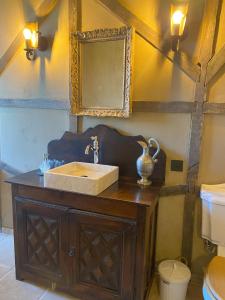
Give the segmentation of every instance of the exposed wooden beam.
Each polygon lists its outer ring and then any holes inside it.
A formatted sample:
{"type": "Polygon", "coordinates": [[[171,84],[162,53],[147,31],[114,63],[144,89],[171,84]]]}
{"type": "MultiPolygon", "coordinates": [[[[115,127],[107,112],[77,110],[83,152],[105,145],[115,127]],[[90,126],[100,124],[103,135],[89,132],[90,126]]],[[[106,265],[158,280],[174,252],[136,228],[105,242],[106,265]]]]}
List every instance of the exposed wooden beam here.
{"type": "MultiPolygon", "coordinates": [[[[21,28],[14,39],[5,52],[0,58],[0,75],[4,70],[19,48],[20,48],[24,41],[23,34],[22,32],[23,28],[21,28]]],[[[40,14],[38,15],[42,17],[42,20],[41,18],[40,23],[44,21],[45,19],[55,6],[57,0],[43,0],[34,10],[40,14]]]]}
{"type": "Polygon", "coordinates": [[[52,11],[56,5],[58,1],[59,0],[41,0],[39,4],[34,8],[35,13],[37,17],[45,17],[49,15],[52,11]]]}
{"type": "Polygon", "coordinates": [[[160,197],[172,196],[179,195],[185,195],[187,191],[187,185],[175,185],[173,186],[163,186],[160,192],[160,197]]]}
{"type": "Polygon", "coordinates": [[[199,81],[200,75],[200,66],[192,61],[192,60],[186,53],[182,52],[177,53],[177,54],[172,51],[171,51],[166,54],[162,51],[162,52],[170,61],[174,63],[187,75],[194,81],[199,81]]]}
{"type": "MultiPolygon", "coordinates": [[[[193,113],[196,109],[196,102],[172,102],[142,101],[133,101],[133,112],[143,112],[166,113],[193,113]]],[[[0,98],[0,107],[25,108],[44,109],[63,110],[70,111],[70,103],[64,99],[6,99],[0,98]]],[[[203,114],[225,114],[225,99],[223,103],[211,103],[207,102],[203,104],[203,114]]],[[[77,117],[73,116],[73,120],[77,117]]]]}
{"type": "Polygon", "coordinates": [[[135,15],[123,6],[116,0],[96,0],[100,3],[106,8],[110,10],[113,13],[119,18],[128,26],[134,27],[137,33],[154,47],[160,51],[164,56],[172,62],[177,64],[183,72],[184,71],[192,80],[196,81],[199,79],[200,73],[200,67],[192,62],[190,58],[184,53],[175,54],[171,51],[167,53],[164,49],[164,45],[162,37],[157,34],[154,30],[135,15]]]}
{"type": "MultiPolygon", "coordinates": [[[[173,101],[168,102],[160,101],[153,101],[147,100],[149,101],[133,101],[133,112],[144,112],[165,113],[194,113],[196,110],[197,105],[197,101],[193,102],[173,101]]],[[[224,102],[219,103],[211,102],[205,102],[201,105],[203,105],[203,109],[202,113],[205,114],[225,114],[225,99],[224,102]]]]}
{"type": "Polygon", "coordinates": [[[203,106],[207,96],[207,88],[205,84],[206,80],[208,63],[212,57],[216,30],[219,19],[218,17],[220,9],[220,0],[206,0],[203,22],[203,28],[200,58],[201,70],[200,81],[196,83],[194,100],[196,101],[196,109],[192,116],[191,132],[189,156],[187,181],[188,189],[185,199],[183,221],[183,231],[182,252],[182,256],[186,258],[190,266],[191,265],[192,257],[194,222],[194,216],[196,196],[196,189],[199,170],[200,154],[201,143],[202,137],[204,116],[203,111],[203,106]]]}
{"type": "Polygon", "coordinates": [[[146,101],[133,101],[132,106],[133,104],[133,112],[146,112],[165,113],[191,113],[195,111],[196,103],[192,102],[175,101],[173,102],[166,102],[146,101]]]}
{"type": "Polygon", "coordinates": [[[225,44],[220,51],[212,57],[212,58],[209,62],[207,70],[207,73],[206,84],[209,84],[211,81],[222,68],[225,64],[225,44]]]}
{"type": "Polygon", "coordinates": [[[225,103],[211,103],[205,102],[203,108],[203,112],[206,114],[225,114],[225,103]]]}
{"type": "Polygon", "coordinates": [[[34,99],[7,99],[0,98],[0,107],[20,108],[31,109],[44,109],[59,110],[70,111],[70,104],[69,100],[61,99],[47,99],[49,98],[43,99],[38,99],[40,98],[34,99]]]}
{"type": "Polygon", "coordinates": [[[207,96],[207,88],[205,84],[207,73],[207,67],[212,55],[213,51],[215,32],[217,25],[218,20],[217,18],[219,11],[220,4],[220,0],[215,0],[213,1],[207,0],[203,22],[204,28],[201,47],[200,59],[201,67],[202,65],[201,72],[200,81],[196,83],[195,96],[196,106],[196,110],[192,116],[192,125],[190,146],[189,163],[188,178],[189,190],[190,192],[194,191],[197,179],[199,166],[201,141],[203,124],[204,115],[203,117],[203,106],[207,96]]]}
{"type": "Polygon", "coordinates": [[[0,75],[3,72],[9,62],[15,54],[16,52],[19,48],[23,42],[24,41],[22,31],[21,29],[18,34],[16,36],[13,41],[2,56],[0,58],[0,75]]]}
{"type": "Polygon", "coordinates": [[[76,0],[77,2],[77,29],[78,31],[82,31],[82,0],[76,0]]]}

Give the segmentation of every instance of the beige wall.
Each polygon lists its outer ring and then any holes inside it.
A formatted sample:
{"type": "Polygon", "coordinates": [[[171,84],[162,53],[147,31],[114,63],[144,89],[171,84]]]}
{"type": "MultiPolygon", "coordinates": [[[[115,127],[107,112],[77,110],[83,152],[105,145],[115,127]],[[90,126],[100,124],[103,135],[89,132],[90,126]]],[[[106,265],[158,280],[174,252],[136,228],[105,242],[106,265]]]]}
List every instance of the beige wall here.
{"type": "MultiPolygon", "coordinates": [[[[53,35],[52,49],[44,53],[33,62],[28,62],[25,57],[22,45],[0,78],[0,98],[9,99],[48,99],[69,101],[69,43],[68,0],[61,0],[42,26],[41,31],[47,35],[53,35]]],[[[0,109],[1,127],[0,135],[2,159],[15,168],[25,171],[37,167],[49,140],[58,137],[69,128],[69,114],[64,111],[8,108],[0,109]]],[[[135,113],[128,120],[109,118],[83,118],[83,130],[101,123],[111,126],[126,134],[134,135],[141,134],[147,138],[152,136],[158,139],[162,148],[167,153],[166,185],[184,184],[186,179],[191,121],[190,114],[169,114],[135,113]],[[184,171],[180,173],[170,171],[170,159],[180,159],[184,161],[184,171]]],[[[193,101],[195,83],[176,66],[166,59],[154,48],[139,36],[135,35],[133,82],[134,91],[133,96],[134,101],[193,101]]],[[[181,256],[182,226],[184,195],[174,197],[164,197],[160,199],[157,241],[157,259],[174,258],[181,256]]],[[[223,116],[207,116],[204,130],[202,154],[199,182],[215,183],[224,181],[224,164],[223,156],[225,144],[223,140],[225,124],[223,116]]],[[[0,55],[6,50],[12,39],[31,11],[28,4],[35,4],[39,1],[25,0],[25,8],[21,6],[22,0],[0,1],[0,33],[1,38],[0,55]]],[[[168,27],[164,20],[168,17],[168,5],[166,0],[120,0],[122,4],[164,36],[168,35],[168,27]]],[[[82,0],[83,7],[82,14],[82,30],[89,30],[100,28],[123,26],[123,23],[94,0],[82,0]]],[[[190,5],[189,30],[188,35],[182,46],[184,51],[195,57],[199,56],[201,23],[204,0],[197,1],[191,0],[190,5]]],[[[199,200],[196,211],[193,253],[193,267],[196,272],[200,272],[208,257],[204,250],[200,234],[201,207],[199,200]]],[[[2,214],[4,226],[12,226],[10,200],[8,187],[4,186],[1,190],[2,214]]],[[[211,101],[224,102],[224,75],[220,74],[217,81],[212,84],[209,95],[211,101]]],[[[225,8],[223,7],[221,24],[216,47],[217,52],[224,43],[224,28],[225,8]]]]}
{"type": "MultiPolygon", "coordinates": [[[[199,184],[204,183],[212,184],[225,183],[225,161],[224,157],[225,149],[225,119],[224,115],[206,115],[205,118],[203,135],[202,140],[199,181],[199,184]]],[[[210,255],[205,252],[200,236],[201,226],[201,202],[198,198],[195,213],[195,226],[193,250],[193,254],[194,270],[199,270],[199,266],[205,265],[210,255]]],[[[225,103],[225,68],[223,67],[213,79],[209,85],[208,94],[208,101],[210,102],[225,103]]],[[[225,37],[224,33],[225,29],[225,2],[222,0],[222,7],[218,29],[217,39],[215,45],[215,54],[225,45],[225,37]]]]}
{"type": "Polygon", "coordinates": [[[85,117],[83,121],[84,125],[84,130],[102,123],[117,129],[125,134],[134,135],[142,134],[143,136],[147,138],[151,136],[157,138],[161,146],[166,152],[167,156],[166,181],[166,185],[180,184],[184,184],[186,180],[186,170],[188,154],[188,150],[190,127],[190,116],[186,114],[164,114],[142,113],[135,113],[128,119],[100,118],[91,118],[85,117]],[[179,159],[184,160],[184,172],[174,172],[170,171],[170,159],[179,159]]]}
{"type": "MultiPolygon", "coordinates": [[[[69,129],[69,119],[68,112],[56,110],[11,108],[0,108],[0,138],[1,144],[0,148],[1,160],[9,166],[21,172],[24,172],[37,169],[43,159],[44,153],[47,153],[47,145],[50,140],[60,138],[65,131],[69,129]]],[[[8,227],[12,227],[12,215],[10,191],[10,186],[2,181],[0,195],[1,195],[0,208],[2,223],[3,226],[8,227]]],[[[0,175],[3,180],[12,175],[4,172],[0,175]]]]}
{"type": "MultiPolygon", "coordinates": [[[[23,43],[16,54],[10,62],[6,69],[0,76],[0,98],[15,99],[34,99],[47,98],[57,100],[69,100],[69,39],[68,0],[59,1],[54,10],[49,16],[47,20],[41,25],[40,30],[44,36],[48,36],[51,46],[48,51],[40,53],[37,59],[30,63],[26,58],[23,50],[25,45],[23,43]]],[[[10,1],[0,1],[0,17],[2,25],[0,32],[1,39],[0,52],[0,56],[3,54],[17,34],[19,29],[23,28],[25,20],[30,18],[26,14],[32,15],[32,9],[39,1],[30,1],[10,0],[10,1]],[[22,3],[25,3],[23,7],[22,3]]]]}
{"type": "MultiPolygon", "coordinates": [[[[190,129],[190,115],[186,114],[173,114],[135,113],[128,119],[102,118],[95,118],[83,117],[83,130],[101,124],[105,124],[119,130],[125,134],[134,135],[141,134],[147,138],[151,136],[156,137],[167,154],[166,181],[166,185],[183,184],[186,182],[186,175],[190,129]],[[184,161],[184,172],[174,172],[170,171],[170,163],[171,159],[180,159],[184,161]]],[[[136,101],[142,100],[147,101],[193,101],[194,91],[194,82],[189,78],[174,65],[169,61],[164,59],[160,53],[139,36],[135,34],[133,77],[133,100],[136,101]]],[[[167,258],[175,258],[181,256],[182,228],[184,196],[160,198],[157,241],[157,260],[161,260],[167,258]]],[[[106,10],[101,7],[95,0],[83,0],[82,30],[93,30],[100,27],[116,27],[124,25],[106,10]]],[[[157,1],[142,1],[144,5],[140,5],[139,1],[120,1],[150,25],[157,30],[160,25],[157,21],[156,15],[158,10],[157,1]]]]}
{"type": "MultiPolygon", "coordinates": [[[[39,54],[36,60],[31,62],[26,59],[24,49],[25,44],[22,44],[4,71],[0,76],[0,99],[23,99],[32,103],[32,98],[36,101],[49,100],[69,102],[69,39],[68,0],[61,0],[57,4],[52,12],[40,27],[42,34],[48,37],[51,45],[48,51],[39,54]]],[[[69,112],[65,110],[6,107],[0,107],[0,159],[9,166],[19,171],[23,172],[38,168],[44,154],[47,150],[47,144],[50,140],[61,137],[64,132],[69,129],[69,112]]],[[[39,0],[12,0],[8,1],[0,1],[0,58],[12,42],[20,29],[22,29],[26,20],[33,21],[32,17],[36,8],[41,1],[39,0]]],[[[10,192],[10,186],[1,182],[1,203],[0,208],[2,225],[8,227],[12,227],[12,214],[10,192]]],[[[2,178],[6,178],[12,174],[1,174],[2,178]]]]}
{"type": "Polygon", "coordinates": [[[1,179],[0,186],[0,203],[1,221],[1,225],[7,228],[13,228],[12,205],[11,192],[11,186],[8,184],[4,183],[4,179],[5,180],[11,176],[11,174],[9,174],[3,171],[1,171],[0,176],[0,181],[1,179]]]}
{"type": "MultiPolygon", "coordinates": [[[[146,137],[153,136],[157,138],[167,155],[166,181],[167,185],[181,184],[186,182],[187,165],[191,124],[190,114],[169,114],[135,113],[127,120],[88,118],[83,118],[83,129],[102,123],[118,129],[126,134],[141,134],[146,137]],[[170,165],[171,159],[179,159],[184,160],[184,171],[180,173],[170,171],[170,165]]],[[[133,96],[133,101],[193,101],[195,83],[173,64],[167,60],[154,48],[139,36],[135,34],[133,85],[134,89],[133,96]]],[[[178,258],[181,254],[182,231],[183,219],[184,196],[173,196],[160,198],[157,240],[157,260],[168,258],[178,258]]],[[[218,141],[222,138],[217,133],[218,127],[222,126],[222,115],[218,120],[217,117],[207,117],[204,132],[202,157],[200,171],[200,182],[219,182],[224,180],[223,164],[216,156],[223,153],[223,145],[218,141]]],[[[163,36],[167,34],[165,20],[167,6],[166,1],[155,0],[149,1],[143,0],[140,6],[140,1],[122,0],[121,3],[128,8],[158,32],[162,32],[163,36]]],[[[188,32],[188,36],[182,46],[185,52],[197,59],[200,52],[201,30],[201,23],[204,1],[190,1],[189,22],[192,29],[188,32]]],[[[110,18],[109,12],[103,9],[93,0],[83,0],[82,30],[91,30],[101,27],[122,26],[114,16],[110,18]]],[[[211,256],[205,251],[201,237],[201,203],[199,198],[196,202],[194,239],[193,250],[193,272],[201,274],[211,256]]],[[[219,87],[214,88],[214,93],[223,93],[223,81],[219,87]]],[[[218,131],[222,134],[222,128],[218,131]]]]}

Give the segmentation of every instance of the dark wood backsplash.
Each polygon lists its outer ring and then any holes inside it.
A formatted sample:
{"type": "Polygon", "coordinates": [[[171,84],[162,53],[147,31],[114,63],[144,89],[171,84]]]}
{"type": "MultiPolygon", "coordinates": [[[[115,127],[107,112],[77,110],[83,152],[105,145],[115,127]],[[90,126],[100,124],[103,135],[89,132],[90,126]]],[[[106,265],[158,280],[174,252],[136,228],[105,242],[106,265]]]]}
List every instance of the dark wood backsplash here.
{"type": "MultiPolygon", "coordinates": [[[[89,155],[85,155],[85,149],[88,144],[92,143],[90,136],[98,136],[99,146],[99,163],[102,164],[114,165],[119,166],[120,173],[120,177],[134,180],[138,177],[136,169],[136,160],[142,153],[142,148],[136,141],[146,141],[142,135],[134,136],[126,136],[121,134],[116,130],[104,125],[99,125],[94,128],[90,128],[81,134],[77,134],[70,132],[65,132],[61,139],[51,141],[48,145],[48,150],[49,158],[52,159],[64,160],[66,163],[74,161],[93,162],[93,151],[89,155]]],[[[158,162],[151,177],[151,180],[156,183],[164,183],[165,179],[165,172],[166,156],[163,150],[161,150],[158,157],[158,162]]],[[[151,147],[150,151],[152,155],[156,149],[152,148],[151,147]]]]}

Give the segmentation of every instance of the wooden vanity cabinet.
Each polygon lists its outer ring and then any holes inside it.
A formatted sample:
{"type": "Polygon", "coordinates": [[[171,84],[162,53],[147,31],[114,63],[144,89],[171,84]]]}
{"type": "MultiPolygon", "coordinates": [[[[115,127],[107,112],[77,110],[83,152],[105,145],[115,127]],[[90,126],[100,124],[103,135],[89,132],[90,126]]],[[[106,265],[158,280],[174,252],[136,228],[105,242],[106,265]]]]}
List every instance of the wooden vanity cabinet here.
{"type": "Polygon", "coordinates": [[[116,183],[98,196],[91,196],[48,189],[44,188],[42,180],[34,171],[10,179],[13,195],[16,268],[16,277],[20,280],[30,280],[34,282],[41,283],[66,291],[79,298],[87,300],[142,300],[146,299],[151,282],[154,269],[155,230],[157,211],[157,197],[159,193],[159,186],[141,190],[138,186],[124,183],[116,183]]]}
{"type": "MultiPolygon", "coordinates": [[[[14,203],[16,210],[16,214],[14,219],[16,224],[14,224],[16,229],[15,239],[16,243],[16,267],[18,267],[18,274],[22,271],[27,272],[39,277],[43,277],[53,282],[65,284],[68,283],[69,276],[65,264],[66,258],[67,260],[66,252],[68,248],[68,236],[67,214],[68,208],[61,206],[44,203],[16,196],[14,198],[14,203]]],[[[18,276],[20,279],[21,275],[18,276]]]]}
{"type": "Polygon", "coordinates": [[[71,288],[78,297],[84,295],[88,296],[87,298],[111,300],[116,299],[133,299],[133,287],[130,283],[134,281],[134,254],[136,237],[135,232],[135,224],[136,223],[108,216],[72,210],[69,216],[70,242],[71,252],[73,252],[74,258],[72,262],[71,288]]]}

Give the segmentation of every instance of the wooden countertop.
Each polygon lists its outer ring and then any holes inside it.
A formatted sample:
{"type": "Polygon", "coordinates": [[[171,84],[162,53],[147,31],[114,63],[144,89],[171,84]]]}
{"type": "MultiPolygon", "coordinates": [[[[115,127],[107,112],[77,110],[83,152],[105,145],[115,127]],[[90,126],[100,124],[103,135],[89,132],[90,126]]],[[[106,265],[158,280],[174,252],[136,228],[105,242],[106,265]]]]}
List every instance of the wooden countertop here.
{"type": "MultiPolygon", "coordinates": [[[[93,196],[81,194],[79,194],[80,197],[96,197],[104,199],[112,200],[129,202],[138,205],[148,206],[152,206],[153,201],[158,197],[161,187],[161,185],[153,185],[149,187],[142,188],[138,184],[134,183],[126,182],[122,181],[118,181],[97,196],[93,196]]],[[[37,170],[30,172],[18,175],[7,180],[6,182],[15,185],[21,185],[35,188],[39,188],[48,190],[52,190],[54,189],[44,188],[43,177],[37,174],[37,170]]],[[[79,195],[76,193],[74,193],[74,195],[79,195]]]]}

